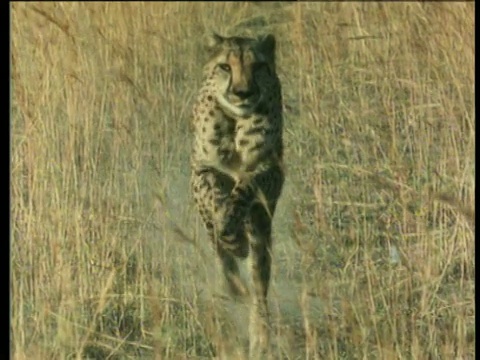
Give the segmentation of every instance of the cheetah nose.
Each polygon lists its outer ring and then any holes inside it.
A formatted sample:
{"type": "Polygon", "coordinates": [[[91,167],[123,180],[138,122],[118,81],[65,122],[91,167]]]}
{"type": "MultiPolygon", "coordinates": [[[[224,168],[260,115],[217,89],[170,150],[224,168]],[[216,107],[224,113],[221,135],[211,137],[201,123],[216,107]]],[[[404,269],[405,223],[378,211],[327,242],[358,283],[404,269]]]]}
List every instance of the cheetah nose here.
{"type": "Polygon", "coordinates": [[[250,98],[255,93],[250,89],[233,89],[233,94],[242,100],[250,98]]]}

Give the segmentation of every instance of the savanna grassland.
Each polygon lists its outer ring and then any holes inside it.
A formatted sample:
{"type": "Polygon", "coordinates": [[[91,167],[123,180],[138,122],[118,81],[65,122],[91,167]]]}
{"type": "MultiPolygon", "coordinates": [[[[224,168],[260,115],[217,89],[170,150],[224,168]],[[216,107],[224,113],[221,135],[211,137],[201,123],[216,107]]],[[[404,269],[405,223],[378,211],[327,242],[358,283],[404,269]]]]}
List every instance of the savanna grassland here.
{"type": "Polygon", "coordinates": [[[215,258],[189,196],[190,113],[205,57],[202,40],[205,33],[213,30],[225,35],[273,32],[277,38],[278,73],[283,84],[287,180],[274,222],[274,266],[270,297],[274,338],[273,359],[475,359],[474,255],[475,128],[474,107],[474,3],[342,3],[338,2],[268,3],[16,3],[11,4],[11,286],[10,344],[12,359],[245,359],[245,308],[226,297],[224,289],[218,285],[215,258]]]}

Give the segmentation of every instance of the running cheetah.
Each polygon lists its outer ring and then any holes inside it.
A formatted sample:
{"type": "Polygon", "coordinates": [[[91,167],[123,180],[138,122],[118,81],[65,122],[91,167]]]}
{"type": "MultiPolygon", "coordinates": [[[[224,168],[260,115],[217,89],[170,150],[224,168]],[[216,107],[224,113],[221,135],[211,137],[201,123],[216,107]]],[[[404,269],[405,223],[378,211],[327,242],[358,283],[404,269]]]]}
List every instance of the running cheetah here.
{"type": "Polygon", "coordinates": [[[275,70],[275,39],[272,34],[255,38],[237,37],[224,37],[214,34],[209,39],[207,46],[210,52],[210,58],[204,69],[204,81],[193,110],[193,125],[194,139],[192,155],[192,169],[191,190],[202,220],[219,256],[230,291],[235,295],[245,295],[250,292],[239,281],[237,259],[249,258],[251,262],[250,270],[253,287],[253,303],[250,322],[250,352],[254,352],[268,344],[268,311],[267,296],[271,272],[272,218],[284,183],[282,131],[283,127],[281,86],[275,70]]]}

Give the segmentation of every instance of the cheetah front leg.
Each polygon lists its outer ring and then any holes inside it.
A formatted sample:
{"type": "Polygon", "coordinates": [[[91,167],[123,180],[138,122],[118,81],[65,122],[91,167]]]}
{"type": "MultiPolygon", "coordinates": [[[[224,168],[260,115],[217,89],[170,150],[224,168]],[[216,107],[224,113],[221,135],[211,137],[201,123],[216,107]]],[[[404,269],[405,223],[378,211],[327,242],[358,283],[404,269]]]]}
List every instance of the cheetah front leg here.
{"type": "Polygon", "coordinates": [[[211,240],[218,255],[229,291],[235,296],[245,295],[246,291],[246,287],[240,280],[240,275],[236,257],[245,258],[249,252],[249,244],[243,227],[236,229],[233,237],[227,241],[219,236],[219,232],[223,227],[223,219],[220,217],[216,219],[217,214],[225,205],[229,200],[229,195],[234,186],[234,182],[230,177],[214,171],[201,168],[194,170],[191,180],[191,184],[194,200],[199,211],[200,217],[211,240]]]}
{"type": "Polygon", "coordinates": [[[254,184],[251,182],[250,177],[245,177],[237,181],[228,198],[224,203],[218,215],[221,219],[221,226],[219,229],[219,235],[224,241],[228,242],[235,238],[238,230],[244,221],[251,205],[256,197],[256,190],[254,184]]]}
{"type": "Polygon", "coordinates": [[[223,272],[228,289],[230,294],[237,298],[243,298],[249,295],[249,291],[241,279],[236,257],[232,253],[221,248],[219,248],[217,252],[219,256],[222,266],[223,272]]]}
{"type": "Polygon", "coordinates": [[[268,212],[263,204],[255,203],[251,208],[247,226],[247,235],[249,238],[251,250],[250,258],[250,269],[253,291],[252,302],[250,312],[249,334],[250,342],[249,352],[251,359],[263,359],[268,351],[270,340],[269,313],[267,297],[271,273],[272,254],[271,253],[272,240],[271,235],[272,221],[269,210],[268,212]]]}

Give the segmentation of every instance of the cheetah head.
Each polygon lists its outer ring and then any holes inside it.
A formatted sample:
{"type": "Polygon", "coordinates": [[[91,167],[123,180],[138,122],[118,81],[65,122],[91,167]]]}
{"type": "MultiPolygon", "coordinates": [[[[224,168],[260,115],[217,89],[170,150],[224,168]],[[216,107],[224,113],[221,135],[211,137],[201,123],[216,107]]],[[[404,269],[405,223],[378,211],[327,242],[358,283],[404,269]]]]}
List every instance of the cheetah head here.
{"type": "Polygon", "coordinates": [[[244,118],[252,114],[265,99],[265,93],[268,89],[268,80],[275,71],[275,39],[273,35],[268,35],[256,38],[232,37],[223,37],[213,33],[209,38],[208,45],[212,55],[207,65],[207,70],[215,86],[215,96],[220,107],[230,116],[244,118]]]}

